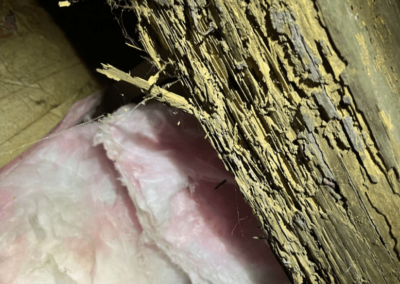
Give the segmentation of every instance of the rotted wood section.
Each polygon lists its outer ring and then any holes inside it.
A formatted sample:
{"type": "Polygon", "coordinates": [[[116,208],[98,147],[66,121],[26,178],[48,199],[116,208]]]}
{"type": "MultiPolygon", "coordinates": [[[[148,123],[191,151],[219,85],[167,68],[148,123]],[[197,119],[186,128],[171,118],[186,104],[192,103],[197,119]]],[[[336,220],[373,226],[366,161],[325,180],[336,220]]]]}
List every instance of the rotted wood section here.
{"type": "MultiPolygon", "coordinates": [[[[184,86],[187,95],[182,96],[169,92],[167,86],[157,86],[157,74],[148,81],[130,76],[109,65],[99,71],[114,79],[127,81],[141,88],[146,94],[146,99],[155,99],[196,116],[227,169],[233,173],[244,197],[261,223],[273,251],[294,283],[398,283],[400,278],[400,207],[398,125],[400,121],[395,114],[399,110],[398,66],[394,65],[396,54],[388,45],[379,43],[380,36],[394,37],[385,23],[385,19],[377,12],[375,1],[369,0],[362,4],[344,0],[250,0],[246,1],[228,0],[160,0],[146,1],[132,0],[130,5],[122,8],[134,11],[139,20],[137,30],[141,44],[134,48],[143,49],[154,65],[162,72],[168,73],[184,86]],[[367,17],[373,18],[375,22],[367,21],[367,17]]],[[[112,7],[116,7],[116,1],[107,0],[112,7]]],[[[396,17],[395,6],[391,4],[396,17]]]]}

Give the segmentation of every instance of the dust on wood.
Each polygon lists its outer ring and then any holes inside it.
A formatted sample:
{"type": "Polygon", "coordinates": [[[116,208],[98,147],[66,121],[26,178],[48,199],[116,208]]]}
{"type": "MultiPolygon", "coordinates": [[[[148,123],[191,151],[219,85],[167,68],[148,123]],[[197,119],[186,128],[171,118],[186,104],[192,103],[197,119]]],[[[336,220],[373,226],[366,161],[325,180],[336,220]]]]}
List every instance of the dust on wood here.
{"type": "MultiPolygon", "coordinates": [[[[187,98],[171,93],[152,82],[134,78],[106,64],[100,72],[112,78],[128,81],[146,91],[148,100],[153,98],[196,116],[227,169],[233,173],[243,195],[262,225],[272,249],[294,283],[397,283],[400,278],[399,240],[400,234],[399,211],[398,166],[393,153],[399,152],[389,129],[379,118],[379,109],[371,109],[359,99],[365,93],[369,102],[377,101],[366,85],[361,85],[370,74],[357,71],[361,64],[367,69],[367,53],[350,54],[337,48],[337,35],[346,34],[329,28],[334,15],[318,6],[328,6],[325,0],[264,0],[237,1],[233,0],[214,0],[207,3],[203,0],[133,1],[123,9],[132,9],[140,20],[137,29],[142,46],[157,67],[177,77],[187,90],[187,98]]],[[[366,41],[358,34],[346,39],[347,46],[366,41]]],[[[375,88],[369,80],[369,88],[375,88]]]]}

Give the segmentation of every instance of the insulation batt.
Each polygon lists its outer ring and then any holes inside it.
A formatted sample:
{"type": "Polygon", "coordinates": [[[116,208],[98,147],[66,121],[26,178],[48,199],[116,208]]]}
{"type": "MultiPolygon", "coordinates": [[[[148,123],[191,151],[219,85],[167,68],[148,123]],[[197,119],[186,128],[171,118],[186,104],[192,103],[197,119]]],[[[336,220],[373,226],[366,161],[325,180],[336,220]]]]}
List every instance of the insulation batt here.
{"type": "Polygon", "coordinates": [[[100,95],[95,95],[75,104],[66,117],[52,133],[60,133],[38,143],[24,154],[0,170],[0,283],[63,283],[108,283],[289,283],[264,240],[254,240],[252,236],[263,236],[257,222],[236,186],[232,175],[227,172],[194,118],[165,106],[154,103],[134,109],[133,105],[123,107],[101,122],[93,122],[77,127],[73,127],[95,104],[100,95]],[[216,190],[213,189],[224,180],[228,181],[216,190]]]}

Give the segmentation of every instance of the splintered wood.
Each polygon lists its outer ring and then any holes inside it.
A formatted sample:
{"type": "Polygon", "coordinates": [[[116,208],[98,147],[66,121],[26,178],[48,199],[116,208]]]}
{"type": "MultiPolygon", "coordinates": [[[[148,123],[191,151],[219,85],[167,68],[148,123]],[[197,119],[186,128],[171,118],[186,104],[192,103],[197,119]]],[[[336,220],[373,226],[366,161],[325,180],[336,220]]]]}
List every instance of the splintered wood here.
{"type": "MultiPolygon", "coordinates": [[[[270,246],[294,283],[395,283],[399,282],[400,220],[398,216],[399,208],[398,168],[389,131],[380,120],[373,95],[365,85],[359,86],[370,74],[362,70],[366,54],[340,52],[333,41],[341,31],[332,31],[327,28],[332,22],[333,11],[325,20],[318,6],[328,5],[325,0],[315,2],[310,0],[293,1],[255,0],[245,1],[223,0],[175,0],[134,1],[123,9],[133,9],[139,20],[137,29],[140,42],[155,66],[180,80],[187,92],[186,97],[171,93],[153,83],[132,77],[106,64],[100,72],[112,78],[129,82],[143,89],[147,96],[190,113],[196,116],[227,169],[233,172],[245,200],[249,203],[267,235],[270,246]],[[372,106],[364,106],[363,96],[369,98],[372,106]]],[[[346,44],[351,47],[361,36],[352,36],[346,44]]],[[[114,1],[108,0],[114,8],[114,1]]]]}

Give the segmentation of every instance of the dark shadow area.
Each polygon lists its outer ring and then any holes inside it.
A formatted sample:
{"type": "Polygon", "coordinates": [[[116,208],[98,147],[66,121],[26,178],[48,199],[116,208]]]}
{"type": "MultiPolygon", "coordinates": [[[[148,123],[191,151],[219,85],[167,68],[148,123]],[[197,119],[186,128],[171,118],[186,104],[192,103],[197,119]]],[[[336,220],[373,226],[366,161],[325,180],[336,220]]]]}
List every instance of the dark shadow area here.
{"type": "Polygon", "coordinates": [[[109,85],[111,81],[103,75],[96,72],[96,68],[100,68],[102,63],[107,63],[127,72],[138,64],[142,59],[139,51],[124,44],[129,41],[124,37],[120,24],[124,26],[128,35],[133,38],[135,35],[136,17],[133,12],[120,9],[116,9],[112,10],[105,0],[82,0],[72,4],[68,7],[59,7],[58,0],[38,0],[38,4],[43,8],[52,16],[54,21],[63,31],[73,47],[95,77],[103,86],[109,85]]]}

